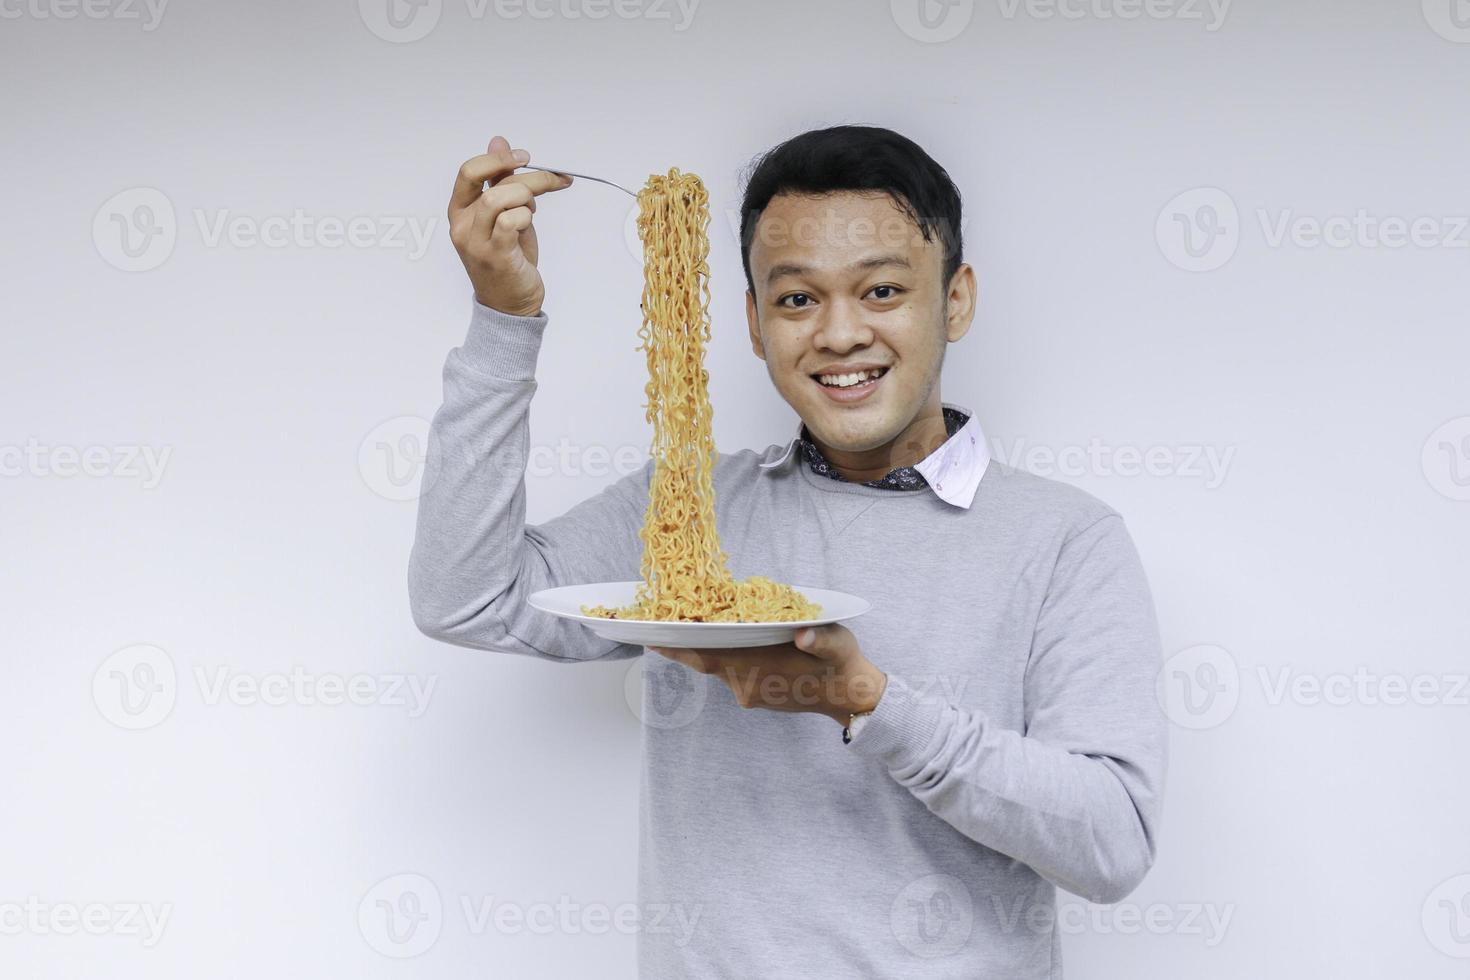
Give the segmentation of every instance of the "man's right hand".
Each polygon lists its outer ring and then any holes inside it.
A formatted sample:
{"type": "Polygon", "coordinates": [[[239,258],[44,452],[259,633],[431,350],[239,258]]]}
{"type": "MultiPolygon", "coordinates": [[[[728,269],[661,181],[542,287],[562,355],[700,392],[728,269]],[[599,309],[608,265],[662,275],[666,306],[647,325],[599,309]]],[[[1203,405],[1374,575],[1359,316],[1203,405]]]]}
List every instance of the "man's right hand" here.
{"type": "Polygon", "coordinates": [[[486,153],[468,159],[459,170],[448,209],[450,235],[471,280],[476,299],[484,305],[511,315],[530,316],[540,313],[545,294],[544,284],[536,266],[539,248],[532,222],[536,196],[570,186],[573,178],[542,171],[512,172],[529,161],[528,151],[512,150],[507,140],[497,135],[490,141],[486,153]],[[492,186],[483,190],[486,180],[492,186]]]}

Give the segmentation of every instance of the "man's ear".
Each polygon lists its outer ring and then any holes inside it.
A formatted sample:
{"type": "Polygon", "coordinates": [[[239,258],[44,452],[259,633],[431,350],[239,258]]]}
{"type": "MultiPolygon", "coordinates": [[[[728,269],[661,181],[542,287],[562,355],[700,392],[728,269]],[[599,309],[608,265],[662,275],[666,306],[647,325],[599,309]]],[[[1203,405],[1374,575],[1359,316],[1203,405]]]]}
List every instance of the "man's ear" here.
{"type": "Polygon", "coordinates": [[[753,351],[757,357],[764,361],[765,357],[762,338],[760,333],[756,303],[752,292],[748,289],[746,293],[746,310],[749,333],[753,351]]]}
{"type": "Polygon", "coordinates": [[[952,343],[961,339],[970,329],[976,309],[977,287],[974,271],[970,265],[962,263],[951,279],[947,296],[947,309],[946,330],[947,340],[952,343]]]}

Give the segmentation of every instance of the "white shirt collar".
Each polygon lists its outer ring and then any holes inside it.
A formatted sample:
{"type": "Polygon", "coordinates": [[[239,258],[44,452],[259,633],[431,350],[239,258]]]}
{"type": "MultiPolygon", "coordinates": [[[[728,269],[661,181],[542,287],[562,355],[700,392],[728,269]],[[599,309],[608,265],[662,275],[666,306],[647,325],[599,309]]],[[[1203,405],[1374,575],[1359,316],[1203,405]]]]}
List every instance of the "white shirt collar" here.
{"type": "MultiPolygon", "coordinates": [[[[991,459],[988,444],[975,413],[960,405],[944,401],[942,406],[956,409],[968,415],[967,421],[935,451],[912,467],[924,477],[935,494],[950,504],[968,509],[991,459]]],[[[785,451],[758,465],[764,469],[772,468],[786,462],[794,453],[800,438],[802,424],[799,420],[796,435],[787,443],[785,451]]]]}

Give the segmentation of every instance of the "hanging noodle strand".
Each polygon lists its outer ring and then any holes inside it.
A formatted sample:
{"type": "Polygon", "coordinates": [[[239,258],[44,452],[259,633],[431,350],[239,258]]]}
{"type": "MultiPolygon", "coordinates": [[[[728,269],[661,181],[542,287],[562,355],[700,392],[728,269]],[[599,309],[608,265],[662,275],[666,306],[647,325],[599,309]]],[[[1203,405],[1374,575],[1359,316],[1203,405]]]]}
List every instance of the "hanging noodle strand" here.
{"type": "Polygon", "coordinates": [[[712,435],[712,415],[704,357],[711,330],[708,252],[709,203],[707,191],[698,175],[673,169],[666,175],[652,174],[638,196],[638,231],[644,255],[643,323],[638,332],[648,365],[646,420],[652,424],[654,465],[644,525],[639,534],[643,547],[640,584],[633,604],[623,607],[581,606],[584,614],[614,619],[707,622],[787,622],[819,618],[821,608],[792,587],[759,575],[736,581],[729,570],[716,528],[712,471],[717,454],[712,435]]]}

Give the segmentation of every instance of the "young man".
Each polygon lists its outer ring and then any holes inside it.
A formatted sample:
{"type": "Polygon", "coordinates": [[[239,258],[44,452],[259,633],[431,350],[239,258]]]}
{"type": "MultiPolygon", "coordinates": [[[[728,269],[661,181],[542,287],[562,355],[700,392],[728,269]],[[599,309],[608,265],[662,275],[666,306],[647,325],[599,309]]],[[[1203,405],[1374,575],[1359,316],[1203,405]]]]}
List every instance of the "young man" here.
{"type": "MultiPolygon", "coordinates": [[[[1148,583],[1121,516],[1087,493],[992,461],[977,419],[940,397],[943,352],[970,328],[976,295],[974,271],[960,260],[960,197],[945,171],[914,143],[884,128],[840,127],[799,135],[764,155],[748,179],[742,211],[749,337],[778,391],[804,422],[789,443],[719,455],[714,472],[718,527],[732,574],[825,586],[870,598],[873,610],[847,625],[800,631],[794,644],[740,651],[662,650],[644,658],[646,719],[672,709],[678,719],[644,726],[639,904],[667,908],[691,929],[645,927],[639,937],[640,974],[655,978],[914,977],[1060,978],[1055,887],[1095,902],[1115,902],[1132,891],[1154,862],[1166,765],[1166,724],[1153,695],[1161,648],[1148,583]]],[[[461,168],[449,210],[453,238],[475,287],[469,335],[444,366],[445,402],[433,421],[436,479],[422,497],[409,577],[413,617],[424,633],[450,643],[566,662],[644,656],[528,606],[526,596],[544,587],[638,578],[651,462],[548,523],[525,525],[524,471],[537,353],[547,323],[532,218],[536,196],[569,186],[570,178],[514,170],[530,158],[499,137],[461,168]]]]}

